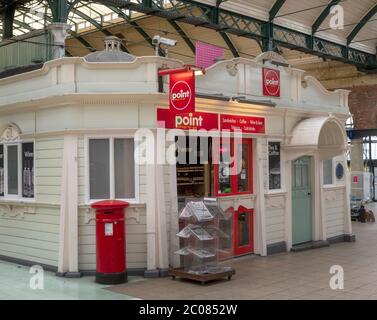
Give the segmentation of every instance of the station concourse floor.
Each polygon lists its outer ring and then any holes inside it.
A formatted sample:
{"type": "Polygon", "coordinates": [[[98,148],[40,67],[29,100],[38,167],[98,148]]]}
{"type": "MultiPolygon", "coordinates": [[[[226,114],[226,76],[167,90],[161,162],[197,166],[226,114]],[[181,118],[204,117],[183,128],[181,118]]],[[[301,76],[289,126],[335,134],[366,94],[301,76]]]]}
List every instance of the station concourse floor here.
{"type": "MultiPolygon", "coordinates": [[[[248,256],[228,261],[224,264],[233,266],[236,270],[236,274],[231,280],[217,281],[203,286],[197,283],[178,279],[173,281],[170,277],[164,278],[147,279],[140,277],[129,277],[129,282],[124,284],[112,286],[101,285],[94,283],[94,277],[88,276],[78,279],[69,279],[56,277],[54,273],[45,271],[44,290],[36,290],[30,289],[29,283],[32,276],[29,272],[29,268],[6,262],[0,260],[0,299],[108,299],[112,300],[145,299],[277,299],[285,300],[298,299],[373,299],[377,300],[377,223],[365,223],[353,222],[353,232],[356,236],[356,243],[338,243],[324,248],[292,253],[282,253],[266,257],[248,256]],[[329,282],[331,277],[330,270],[331,265],[341,265],[344,270],[344,290],[335,290],[330,289],[329,282]]],[[[372,204],[372,209],[377,217],[377,204],[372,204]]]]}

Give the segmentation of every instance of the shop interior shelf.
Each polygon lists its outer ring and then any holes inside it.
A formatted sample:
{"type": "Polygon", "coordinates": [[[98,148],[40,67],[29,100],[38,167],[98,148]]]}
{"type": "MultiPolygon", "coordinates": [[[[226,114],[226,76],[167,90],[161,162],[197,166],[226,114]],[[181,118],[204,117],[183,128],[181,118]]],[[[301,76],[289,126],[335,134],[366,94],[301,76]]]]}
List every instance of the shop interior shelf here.
{"type": "Polygon", "coordinates": [[[179,173],[190,172],[203,172],[204,170],[204,168],[202,167],[180,167],[182,168],[177,168],[177,172],[179,173]]]}
{"type": "Polygon", "coordinates": [[[202,185],[205,183],[203,182],[189,182],[187,183],[177,183],[178,186],[191,185],[202,185]]]}

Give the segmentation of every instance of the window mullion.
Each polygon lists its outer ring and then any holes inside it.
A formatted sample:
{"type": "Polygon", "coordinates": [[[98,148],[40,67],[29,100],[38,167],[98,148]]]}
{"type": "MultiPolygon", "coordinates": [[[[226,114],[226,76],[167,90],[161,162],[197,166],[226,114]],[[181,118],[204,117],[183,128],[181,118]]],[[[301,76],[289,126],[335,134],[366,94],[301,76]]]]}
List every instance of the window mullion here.
{"type": "Polygon", "coordinates": [[[23,196],[23,184],[22,177],[23,173],[22,158],[22,145],[23,144],[19,143],[17,145],[18,167],[18,196],[21,197],[23,196]]]}
{"type": "Polygon", "coordinates": [[[8,196],[8,152],[7,145],[3,145],[4,159],[4,196],[8,196]]]}
{"type": "Polygon", "coordinates": [[[230,168],[229,166],[230,182],[231,190],[230,194],[234,194],[235,192],[235,185],[234,181],[235,175],[234,176],[235,170],[235,166],[237,161],[235,157],[235,149],[234,151],[235,146],[233,138],[233,136],[231,136],[229,141],[230,153],[230,159],[234,160],[232,161],[234,162],[230,164],[231,166],[230,168]]]}

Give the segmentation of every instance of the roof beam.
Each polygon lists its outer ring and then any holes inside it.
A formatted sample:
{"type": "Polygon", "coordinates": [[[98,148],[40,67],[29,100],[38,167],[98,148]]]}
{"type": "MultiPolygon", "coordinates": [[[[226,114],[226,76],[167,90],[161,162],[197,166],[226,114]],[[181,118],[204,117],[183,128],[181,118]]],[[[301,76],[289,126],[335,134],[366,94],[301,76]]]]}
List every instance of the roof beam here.
{"type": "MultiPolygon", "coordinates": [[[[89,22],[93,25],[100,31],[106,35],[104,36],[113,36],[113,34],[108,30],[103,28],[103,26],[95,20],[88,16],[82,12],[74,8],[71,8],[72,12],[77,15],[89,22]]],[[[126,52],[129,53],[129,50],[123,45],[125,44],[121,44],[121,49],[126,52]]],[[[78,39],[81,43],[85,45],[83,41],[81,41],[86,39],[78,39]]],[[[92,48],[91,45],[90,48],[92,48]]]]}
{"type": "Polygon", "coordinates": [[[232,54],[234,58],[240,57],[240,56],[237,49],[236,48],[233,43],[230,39],[228,35],[224,32],[219,32],[220,35],[223,39],[227,45],[232,54]]]}
{"type": "Polygon", "coordinates": [[[169,24],[173,27],[182,38],[185,42],[192,52],[193,53],[195,54],[196,50],[195,46],[188,36],[187,35],[182,29],[176,22],[172,20],[168,20],[169,24]]]}
{"type": "Polygon", "coordinates": [[[331,8],[336,5],[343,0],[331,0],[330,2],[321,13],[317,19],[315,21],[312,26],[312,34],[314,34],[318,30],[322,23],[323,23],[330,13],[331,8]]]}
{"type": "Polygon", "coordinates": [[[35,29],[31,28],[29,24],[23,22],[16,19],[14,19],[13,23],[16,24],[22,28],[26,29],[31,31],[35,29]]]}
{"type": "Polygon", "coordinates": [[[279,11],[286,1],[287,0],[276,0],[274,4],[270,10],[269,13],[269,21],[273,21],[275,17],[279,11]]]}
{"type": "MultiPolygon", "coordinates": [[[[139,24],[135,21],[134,21],[128,16],[120,9],[114,6],[109,5],[107,4],[103,4],[112,10],[136,29],[136,30],[153,49],[154,47],[154,46],[152,42],[152,39],[139,24]]],[[[161,56],[165,56],[165,55],[164,51],[160,48],[159,49],[159,55],[161,56]]]]}
{"type": "Polygon", "coordinates": [[[360,21],[354,28],[347,37],[347,44],[350,44],[354,39],[360,31],[369,21],[377,12],[377,4],[372,7],[360,21]]]}
{"type": "Polygon", "coordinates": [[[250,39],[271,43],[271,47],[279,46],[325,58],[343,62],[357,66],[361,71],[377,72],[377,59],[376,55],[356,49],[331,41],[287,27],[276,25],[272,22],[260,20],[249,16],[202,3],[194,0],[176,0],[171,3],[171,7],[166,7],[162,1],[153,1],[153,7],[140,2],[136,3],[130,0],[93,0],[93,1],[118,8],[122,8],[168,19],[178,19],[182,22],[212,30],[221,31],[250,39]],[[194,9],[201,9],[200,13],[194,9]]]}
{"type": "Polygon", "coordinates": [[[76,39],[88,50],[92,52],[95,52],[96,50],[97,49],[93,48],[91,44],[80,35],[75,32],[71,30],[67,32],[71,35],[76,39]]]}
{"type": "MultiPolygon", "coordinates": [[[[81,43],[85,48],[91,52],[97,51],[96,50],[96,49],[92,47],[93,46],[80,35],[74,31],[72,30],[68,30],[67,32],[81,43]]],[[[54,22],[53,18],[45,14],[44,15],[44,19],[49,22],[52,23],[54,22]]],[[[18,22],[20,21],[16,21],[16,23],[18,22]]],[[[69,54],[72,54],[69,52],[68,50],[69,54]]],[[[24,13],[25,15],[27,14],[25,13],[24,13]]]]}
{"type": "MultiPolygon", "coordinates": [[[[222,38],[228,47],[234,57],[236,58],[240,56],[236,48],[233,43],[230,39],[226,32],[220,30],[219,33],[222,38]]],[[[211,14],[207,13],[207,15],[205,9],[201,11],[205,14],[206,14],[208,18],[208,19],[212,19],[212,21],[219,21],[218,17],[219,13],[219,7],[223,1],[221,0],[217,0],[216,5],[216,6],[213,13],[211,14]],[[217,17],[214,17],[214,15],[217,15],[217,17]]],[[[228,0],[224,0],[226,1],[228,0]]]]}

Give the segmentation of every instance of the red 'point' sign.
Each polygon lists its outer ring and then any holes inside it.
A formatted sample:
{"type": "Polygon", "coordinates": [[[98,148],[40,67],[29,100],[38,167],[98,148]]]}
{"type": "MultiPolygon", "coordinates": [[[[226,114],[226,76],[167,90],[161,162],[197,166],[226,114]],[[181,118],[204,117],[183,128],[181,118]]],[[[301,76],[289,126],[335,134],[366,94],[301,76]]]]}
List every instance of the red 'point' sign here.
{"type": "Polygon", "coordinates": [[[195,78],[194,71],[190,70],[186,72],[174,73],[170,75],[170,83],[169,106],[171,111],[182,112],[186,113],[195,111],[195,78]]]}
{"type": "Polygon", "coordinates": [[[172,113],[171,110],[158,108],[157,111],[157,121],[159,122],[159,126],[168,129],[179,129],[188,130],[193,129],[198,130],[203,129],[208,130],[218,130],[218,114],[214,113],[195,112],[185,113],[172,113]]]}
{"type": "Polygon", "coordinates": [[[267,68],[262,68],[263,76],[263,95],[266,96],[280,97],[280,71],[278,70],[267,68]]]}

